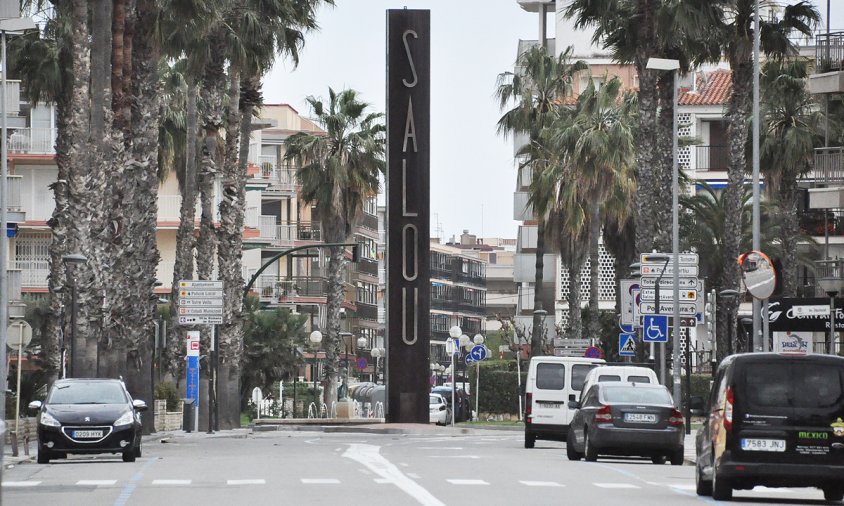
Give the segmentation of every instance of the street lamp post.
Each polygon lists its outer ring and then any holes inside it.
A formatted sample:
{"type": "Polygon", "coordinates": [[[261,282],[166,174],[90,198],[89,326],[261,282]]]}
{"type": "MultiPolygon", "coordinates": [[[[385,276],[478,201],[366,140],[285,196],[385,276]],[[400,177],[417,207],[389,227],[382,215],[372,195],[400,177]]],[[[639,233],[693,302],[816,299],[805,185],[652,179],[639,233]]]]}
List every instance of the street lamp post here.
{"type": "Polygon", "coordinates": [[[449,331],[449,334],[452,339],[453,347],[451,355],[451,364],[450,368],[451,372],[451,398],[452,412],[451,421],[452,427],[454,426],[455,410],[456,406],[455,401],[456,379],[455,373],[456,369],[455,364],[455,355],[459,348],[459,340],[462,334],[462,329],[458,326],[452,326],[449,331]]]}
{"type": "MultiPolygon", "coordinates": [[[[476,361],[476,376],[475,399],[475,414],[479,413],[479,392],[480,394],[479,385],[480,361],[476,361]]],[[[482,345],[485,341],[484,337],[480,334],[476,334],[473,339],[474,345],[482,345]]]]}
{"type": "MultiPolygon", "coordinates": [[[[314,348],[314,362],[312,368],[312,372],[314,387],[314,405],[317,406],[318,397],[317,390],[317,363],[320,344],[323,338],[322,333],[318,330],[314,330],[309,334],[309,339],[314,348]]],[[[316,410],[318,413],[318,408],[316,410]]]]}
{"type": "MultiPolygon", "coordinates": [[[[70,332],[70,378],[75,377],[76,370],[75,365],[78,361],[76,352],[78,351],[76,340],[77,338],[77,318],[78,310],[77,289],[75,276],[68,276],[72,281],[70,285],[71,291],[71,310],[70,323],[71,327],[70,332]]],[[[62,260],[70,273],[69,265],[78,265],[86,262],[88,260],[83,254],[69,254],[62,256],[62,260]]]]}

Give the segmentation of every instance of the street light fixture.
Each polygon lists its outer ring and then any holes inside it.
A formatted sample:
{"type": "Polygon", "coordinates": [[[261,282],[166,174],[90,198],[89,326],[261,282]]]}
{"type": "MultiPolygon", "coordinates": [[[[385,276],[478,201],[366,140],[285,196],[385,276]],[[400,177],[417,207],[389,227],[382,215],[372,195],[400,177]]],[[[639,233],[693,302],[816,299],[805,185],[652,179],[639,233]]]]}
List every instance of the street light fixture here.
{"type": "MultiPolygon", "coordinates": [[[[679,181],[678,148],[678,81],[680,65],[679,59],[650,58],[647,63],[646,68],[654,70],[671,71],[673,75],[673,83],[672,156],[672,252],[674,269],[673,270],[673,308],[673,330],[674,388],[675,402],[679,402],[680,387],[679,382],[680,375],[679,364],[680,308],[679,293],[679,181]]],[[[665,360],[663,352],[663,365],[664,367],[665,360]]],[[[664,379],[664,368],[662,374],[664,379]]]]}
{"type": "MultiPolygon", "coordinates": [[[[75,369],[74,365],[77,361],[76,353],[77,323],[78,306],[77,293],[77,289],[75,277],[68,275],[68,279],[71,280],[70,286],[71,290],[71,315],[70,360],[70,377],[75,377],[75,369]]],[[[73,254],[67,254],[62,256],[62,260],[69,272],[69,266],[75,266],[87,262],[87,257],[78,253],[73,254]]]]}
{"type": "Polygon", "coordinates": [[[322,341],[323,337],[322,333],[318,330],[313,330],[309,336],[309,340],[312,344],[314,348],[314,362],[312,370],[313,381],[314,385],[314,402],[315,407],[318,399],[317,388],[317,367],[318,353],[320,345],[322,341]]]}
{"type": "Polygon", "coordinates": [[[455,364],[455,356],[458,351],[460,344],[460,340],[463,334],[461,328],[455,325],[450,328],[449,333],[450,336],[453,340],[453,347],[451,355],[451,364],[449,368],[451,379],[451,395],[452,417],[451,416],[452,427],[454,426],[455,410],[456,405],[455,400],[456,380],[455,373],[456,369],[455,364]]]}

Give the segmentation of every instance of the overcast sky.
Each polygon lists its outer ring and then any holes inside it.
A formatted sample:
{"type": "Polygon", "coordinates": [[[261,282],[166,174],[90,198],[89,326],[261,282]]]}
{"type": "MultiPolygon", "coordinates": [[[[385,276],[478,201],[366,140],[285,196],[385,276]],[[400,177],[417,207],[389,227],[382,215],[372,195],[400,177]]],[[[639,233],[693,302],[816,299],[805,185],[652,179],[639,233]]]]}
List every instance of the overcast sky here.
{"type": "MultiPolygon", "coordinates": [[[[265,103],[289,103],[305,116],[311,114],[304,100],[309,95],[327,97],[327,88],[354,88],[378,111],[385,111],[385,10],[392,8],[431,9],[431,90],[431,235],[448,239],[466,229],[480,236],[516,238],[517,224],[512,218],[516,173],[512,155],[512,140],[504,139],[495,132],[500,112],[494,98],[496,77],[501,72],[513,69],[518,39],[535,39],[537,35],[537,15],[523,11],[514,0],[336,0],[336,7],[320,9],[318,16],[320,31],[308,34],[298,69],[280,60],[264,82],[265,103]],[[443,231],[436,230],[438,221],[443,231]]],[[[844,9],[839,6],[832,16],[832,29],[844,28],[844,9]]],[[[815,1],[825,16],[826,1],[815,1]]],[[[549,17],[549,36],[553,36],[553,18],[549,17]]]]}

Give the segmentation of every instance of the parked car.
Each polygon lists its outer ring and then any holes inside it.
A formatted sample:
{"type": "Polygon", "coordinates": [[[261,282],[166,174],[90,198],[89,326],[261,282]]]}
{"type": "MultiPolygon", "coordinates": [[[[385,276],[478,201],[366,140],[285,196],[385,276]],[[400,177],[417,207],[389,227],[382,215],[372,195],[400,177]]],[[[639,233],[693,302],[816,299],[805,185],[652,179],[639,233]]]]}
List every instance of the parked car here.
{"type": "Polygon", "coordinates": [[[471,420],[471,409],[469,400],[469,396],[465,391],[460,388],[455,389],[454,393],[456,400],[457,408],[451,408],[452,396],[452,390],[450,386],[440,386],[432,388],[432,393],[436,393],[442,395],[451,409],[457,423],[471,420]]]}
{"type": "Polygon", "coordinates": [[[132,462],[141,455],[141,427],[140,412],[148,409],[144,401],[132,399],[122,381],[107,379],[65,379],[54,382],[44,402],[34,401],[29,404],[30,410],[37,410],[37,430],[38,438],[37,463],[46,464],[52,459],[62,457],[72,453],[92,454],[103,453],[121,454],[124,462],[132,462]]]}
{"type": "Polygon", "coordinates": [[[649,456],[655,464],[664,464],[667,459],[674,465],[682,465],[684,457],[684,419],[680,411],[675,409],[671,395],[664,385],[623,382],[600,382],[593,385],[584,395],[581,401],[569,401],[570,408],[577,409],[571,424],[567,440],[567,455],[570,460],[580,460],[583,456],[588,461],[596,461],[600,455],[649,456]]]}
{"type": "Polygon", "coordinates": [[[530,360],[525,388],[525,448],[533,448],[537,439],[565,441],[574,412],[566,403],[579,400],[584,380],[590,370],[605,363],[603,359],[572,357],[538,356],[530,360]]]}
{"type": "Polygon", "coordinates": [[[451,419],[451,410],[447,402],[443,396],[432,392],[429,396],[429,422],[439,425],[446,425],[450,423],[451,419]]]}
{"type": "Polygon", "coordinates": [[[658,380],[656,374],[653,370],[647,367],[622,365],[608,365],[597,367],[589,371],[584,380],[582,391],[587,392],[591,386],[598,382],[624,382],[647,383],[657,384],[658,380]]]}
{"type": "Polygon", "coordinates": [[[827,501],[841,501],[844,497],[844,366],[844,358],[826,355],[785,355],[769,353],[732,355],[723,360],[716,372],[712,389],[704,410],[708,418],[696,436],[696,487],[698,495],[711,496],[717,500],[730,500],[734,489],[750,489],[757,485],[772,487],[816,487],[822,489],[827,501]]]}

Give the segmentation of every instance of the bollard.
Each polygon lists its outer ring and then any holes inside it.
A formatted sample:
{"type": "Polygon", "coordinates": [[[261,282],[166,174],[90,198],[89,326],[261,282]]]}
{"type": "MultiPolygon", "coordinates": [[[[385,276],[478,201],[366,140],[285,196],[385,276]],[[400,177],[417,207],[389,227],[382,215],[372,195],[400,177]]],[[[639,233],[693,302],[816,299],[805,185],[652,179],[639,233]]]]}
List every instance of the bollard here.
{"type": "Polygon", "coordinates": [[[15,431],[10,431],[10,435],[12,450],[12,456],[15,457],[19,456],[19,452],[17,439],[17,435],[15,431]]]}
{"type": "Polygon", "coordinates": [[[194,399],[184,399],[183,408],[183,415],[182,428],[185,432],[190,433],[194,427],[195,423],[194,414],[195,414],[194,403],[194,399]]]}

